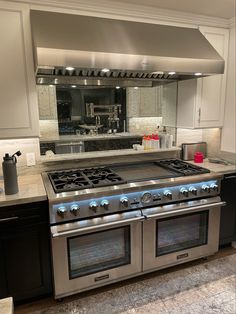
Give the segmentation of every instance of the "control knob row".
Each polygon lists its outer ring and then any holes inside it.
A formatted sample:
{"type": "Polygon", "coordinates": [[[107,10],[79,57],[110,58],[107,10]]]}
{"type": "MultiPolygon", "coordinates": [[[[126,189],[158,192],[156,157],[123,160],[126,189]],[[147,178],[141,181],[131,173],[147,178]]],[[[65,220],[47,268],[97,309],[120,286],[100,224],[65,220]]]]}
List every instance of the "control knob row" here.
{"type": "Polygon", "coordinates": [[[189,196],[189,192],[190,193],[196,196],[197,194],[197,189],[193,186],[192,186],[188,189],[184,187],[183,186],[180,190],[180,194],[185,197],[188,197],[189,196]]]}
{"type": "MultiPolygon", "coordinates": [[[[67,208],[64,206],[60,206],[57,211],[57,214],[63,218],[66,214],[67,212],[67,208]]],[[[70,208],[70,212],[76,216],[76,214],[77,216],[80,209],[79,205],[75,204],[73,204],[70,208]]]]}
{"type": "MultiPolygon", "coordinates": [[[[94,210],[92,211],[96,212],[99,206],[97,202],[96,201],[92,201],[89,205],[89,209],[94,210]]],[[[110,205],[109,201],[105,199],[106,200],[102,200],[100,204],[100,207],[105,208],[103,209],[107,210],[109,209],[109,205],[110,205]]]]}
{"type": "Polygon", "coordinates": [[[218,185],[214,183],[213,182],[210,186],[205,184],[202,186],[202,191],[208,193],[211,191],[213,191],[217,192],[218,190],[218,185]]]}

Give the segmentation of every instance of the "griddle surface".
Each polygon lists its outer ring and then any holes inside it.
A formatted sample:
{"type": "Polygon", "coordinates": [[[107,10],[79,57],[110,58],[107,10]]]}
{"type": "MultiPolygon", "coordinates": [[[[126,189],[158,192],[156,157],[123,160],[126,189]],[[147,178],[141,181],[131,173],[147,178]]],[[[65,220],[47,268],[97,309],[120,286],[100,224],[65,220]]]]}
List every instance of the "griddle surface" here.
{"type": "Polygon", "coordinates": [[[116,173],[120,176],[126,181],[130,183],[131,182],[143,181],[147,180],[174,177],[181,176],[175,172],[166,169],[155,164],[155,162],[148,162],[146,163],[142,163],[123,165],[113,166],[109,167],[116,173]]]}

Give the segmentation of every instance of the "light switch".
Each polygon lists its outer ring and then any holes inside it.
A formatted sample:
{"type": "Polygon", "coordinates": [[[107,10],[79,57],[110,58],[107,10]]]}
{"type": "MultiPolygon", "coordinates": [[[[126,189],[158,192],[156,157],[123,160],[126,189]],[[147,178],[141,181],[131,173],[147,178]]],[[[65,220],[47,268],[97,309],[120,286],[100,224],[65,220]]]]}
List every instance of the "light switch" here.
{"type": "Polygon", "coordinates": [[[26,153],[26,160],[27,166],[34,166],[36,163],[35,157],[35,153],[33,152],[29,153],[26,153]]]}

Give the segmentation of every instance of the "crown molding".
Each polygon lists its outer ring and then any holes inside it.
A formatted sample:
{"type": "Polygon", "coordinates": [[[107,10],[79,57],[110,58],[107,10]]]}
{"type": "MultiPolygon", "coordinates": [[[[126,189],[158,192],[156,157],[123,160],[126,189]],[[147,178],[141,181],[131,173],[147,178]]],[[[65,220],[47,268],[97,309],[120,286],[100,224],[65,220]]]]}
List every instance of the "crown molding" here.
{"type": "Polygon", "coordinates": [[[120,3],[119,0],[113,3],[105,0],[99,0],[99,6],[98,1],[94,0],[86,1],[88,0],[59,0],[61,1],[53,0],[40,0],[42,1],[34,0],[8,0],[8,2],[23,3],[30,5],[30,9],[51,11],[63,13],[86,15],[134,21],[138,21],[142,22],[164,24],[189,27],[208,26],[229,28],[231,24],[231,20],[227,19],[207,16],[194,14],[178,11],[162,9],[158,9],[153,7],[140,5],[136,5],[125,3],[120,3]]]}

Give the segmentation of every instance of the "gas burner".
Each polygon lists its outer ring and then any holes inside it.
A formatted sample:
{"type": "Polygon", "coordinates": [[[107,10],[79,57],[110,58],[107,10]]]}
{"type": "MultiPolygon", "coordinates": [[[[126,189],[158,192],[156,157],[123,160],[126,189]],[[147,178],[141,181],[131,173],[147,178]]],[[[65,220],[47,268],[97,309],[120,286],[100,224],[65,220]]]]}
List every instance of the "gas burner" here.
{"type": "Polygon", "coordinates": [[[201,174],[207,173],[211,172],[209,170],[183,161],[178,159],[163,159],[165,160],[160,160],[156,162],[154,162],[158,165],[170,170],[176,171],[178,173],[185,176],[201,174]]]}
{"type": "Polygon", "coordinates": [[[121,184],[126,182],[120,176],[115,173],[110,169],[105,167],[101,167],[97,168],[75,169],[65,170],[54,172],[47,173],[50,180],[54,190],[57,193],[63,192],[74,191],[94,187],[107,186],[117,184],[121,184]]]}
{"type": "Polygon", "coordinates": [[[101,168],[95,168],[84,169],[83,172],[88,178],[91,182],[92,182],[93,186],[107,186],[115,184],[121,184],[126,182],[118,175],[108,168],[103,167],[101,168]]]}
{"type": "Polygon", "coordinates": [[[64,170],[62,171],[52,172],[48,174],[50,180],[52,184],[54,191],[57,193],[69,191],[74,191],[87,188],[92,187],[92,185],[90,181],[86,178],[80,170],[64,170]]]}

